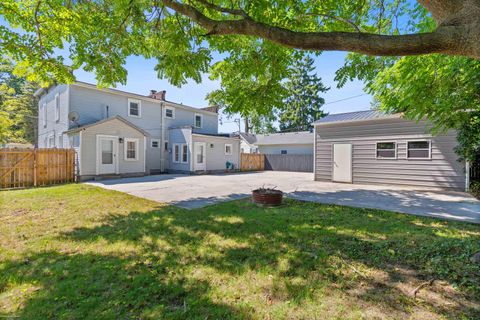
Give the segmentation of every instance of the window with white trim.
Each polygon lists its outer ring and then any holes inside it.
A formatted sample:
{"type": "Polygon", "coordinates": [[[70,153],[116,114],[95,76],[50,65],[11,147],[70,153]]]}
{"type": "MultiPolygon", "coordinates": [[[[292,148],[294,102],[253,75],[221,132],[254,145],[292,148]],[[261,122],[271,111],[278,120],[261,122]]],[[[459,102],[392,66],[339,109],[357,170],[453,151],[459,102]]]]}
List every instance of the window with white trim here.
{"type": "Polygon", "coordinates": [[[133,117],[141,117],[141,102],[140,100],[132,99],[128,99],[128,116],[133,117]]]}
{"type": "Polygon", "coordinates": [[[45,129],[47,126],[47,104],[45,103],[44,102],[42,108],[43,116],[43,120],[42,118],[43,126],[45,129]]]}
{"type": "Polygon", "coordinates": [[[169,143],[170,142],[166,141],[164,143],[164,150],[167,151],[169,150],[169,143]]]}
{"type": "Polygon", "coordinates": [[[194,126],[197,128],[202,128],[203,124],[203,115],[199,114],[195,114],[194,119],[194,126]]]}
{"type": "Polygon", "coordinates": [[[431,157],[431,141],[429,140],[417,140],[413,141],[407,141],[407,158],[412,159],[430,159],[431,157]]]}
{"type": "Polygon", "coordinates": [[[151,148],[159,148],[160,146],[160,140],[158,139],[151,139],[151,148]]]}
{"type": "Polygon", "coordinates": [[[232,144],[225,144],[225,155],[232,155],[232,144]]]}
{"type": "Polygon", "coordinates": [[[55,137],[56,136],[52,135],[48,137],[48,148],[54,148],[55,146],[55,137]]]}
{"type": "Polygon", "coordinates": [[[60,97],[58,93],[55,96],[55,121],[58,122],[60,121],[60,97]]]}
{"type": "Polygon", "coordinates": [[[376,145],[376,158],[379,159],[396,159],[396,142],[377,142],[376,145]]]}
{"type": "Polygon", "coordinates": [[[180,163],[180,151],[181,153],[180,145],[178,144],[174,144],[173,146],[172,159],[174,163],[180,163]]]}
{"type": "Polygon", "coordinates": [[[138,160],[139,146],[139,140],[137,139],[129,138],[125,138],[124,141],[124,150],[125,152],[124,157],[126,161],[134,161],[138,160]]]}
{"type": "Polygon", "coordinates": [[[182,148],[181,161],[183,163],[188,163],[188,145],[186,144],[182,144],[182,148]]]}
{"type": "Polygon", "coordinates": [[[165,110],[164,113],[164,117],[167,118],[174,119],[175,117],[175,109],[171,107],[165,107],[164,110],[165,110]]]}

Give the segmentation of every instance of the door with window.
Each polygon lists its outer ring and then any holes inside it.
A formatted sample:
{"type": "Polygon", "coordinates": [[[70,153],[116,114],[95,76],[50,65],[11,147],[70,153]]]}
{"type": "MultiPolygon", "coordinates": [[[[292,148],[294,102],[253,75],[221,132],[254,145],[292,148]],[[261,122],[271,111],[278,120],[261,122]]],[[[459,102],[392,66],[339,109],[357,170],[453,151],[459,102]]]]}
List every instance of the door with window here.
{"type": "Polygon", "coordinates": [[[116,173],[117,169],[118,143],[118,137],[101,136],[97,136],[97,158],[98,174],[111,174],[116,173]]]}
{"type": "Polygon", "coordinates": [[[205,171],[206,169],[206,143],[202,142],[195,142],[194,145],[194,170],[196,171],[201,170],[205,171]]]}
{"type": "Polygon", "coordinates": [[[332,180],[338,182],[347,182],[352,183],[352,144],[343,143],[333,144],[333,175],[332,180]]]}

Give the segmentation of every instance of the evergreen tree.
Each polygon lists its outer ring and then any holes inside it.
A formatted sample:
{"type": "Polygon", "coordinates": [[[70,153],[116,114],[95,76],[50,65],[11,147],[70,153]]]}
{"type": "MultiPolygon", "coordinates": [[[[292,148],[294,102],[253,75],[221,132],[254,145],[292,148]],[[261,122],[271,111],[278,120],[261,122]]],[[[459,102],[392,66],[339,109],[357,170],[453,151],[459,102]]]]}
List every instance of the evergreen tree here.
{"type": "Polygon", "coordinates": [[[313,122],[327,115],[321,108],[326,101],[319,95],[328,91],[330,89],[323,85],[321,78],[314,73],[313,59],[307,56],[306,58],[295,63],[292,68],[292,73],[286,85],[287,90],[289,93],[285,100],[285,104],[280,113],[280,131],[302,131],[309,130],[312,126],[313,122]]]}

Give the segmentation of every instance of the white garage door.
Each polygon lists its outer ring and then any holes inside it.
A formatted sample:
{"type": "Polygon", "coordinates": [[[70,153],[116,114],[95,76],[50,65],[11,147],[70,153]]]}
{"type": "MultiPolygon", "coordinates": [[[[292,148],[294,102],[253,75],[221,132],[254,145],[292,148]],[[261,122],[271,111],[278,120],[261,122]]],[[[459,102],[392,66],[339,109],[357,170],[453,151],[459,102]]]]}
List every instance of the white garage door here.
{"type": "Polygon", "coordinates": [[[339,143],[333,145],[333,175],[332,180],[338,182],[347,182],[352,183],[352,144],[339,143]]]}

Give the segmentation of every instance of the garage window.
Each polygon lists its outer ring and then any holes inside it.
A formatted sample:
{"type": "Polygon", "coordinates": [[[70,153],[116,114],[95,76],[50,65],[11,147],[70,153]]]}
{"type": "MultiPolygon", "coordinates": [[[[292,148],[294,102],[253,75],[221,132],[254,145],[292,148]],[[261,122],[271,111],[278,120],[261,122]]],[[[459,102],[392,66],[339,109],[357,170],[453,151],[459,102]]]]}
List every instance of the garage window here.
{"type": "Polygon", "coordinates": [[[232,155],[232,144],[225,144],[225,155],[232,155]]]}
{"type": "Polygon", "coordinates": [[[412,159],[430,159],[431,157],[431,142],[428,140],[419,140],[415,141],[407,141],[407,158],[412,159]]]}
{"type": "Polygon", "coordinates": [[[394,142],[377,142],[376,145],[376,158],[379,159],[396,159],[396,143],[394,142]]]}

